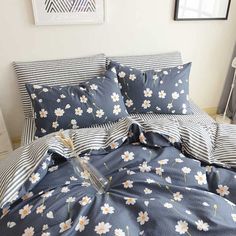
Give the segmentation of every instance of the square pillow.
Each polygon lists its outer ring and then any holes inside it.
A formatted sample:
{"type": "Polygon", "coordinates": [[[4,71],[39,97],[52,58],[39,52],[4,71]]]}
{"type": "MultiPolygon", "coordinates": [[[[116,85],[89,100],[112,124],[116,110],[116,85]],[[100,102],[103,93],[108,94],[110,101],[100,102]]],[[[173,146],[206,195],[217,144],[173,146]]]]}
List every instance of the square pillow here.
{"type": "Polygon", "coordinates": [[[166,68],[162,70],[155,71],[155,70],[142,71],[131,67],[125,66],[116,62],[112,61],[108,64],[108,68],[115,67],[120,85],[125,104],[129,113],[154,113],[177,114],[192,114],[189,102],[189,78],[191,63],[186,64],[171,68],[166,68]]]}
{"type": "Polygon", "coordinates": [[[26,84],[27,90],[31,99],[35,114],[36,133],[35,134],[36,137],[41,137],[47,134],[61,130],[76,128],[88,127],[94,124],[103,124],[109,122],[113,122],[127,116],[128,114],[121,95],[116,74],[115,68],[112,68],[106,72],[104,76],[94,78],[78,84],[79,85],[60,87],[62,86],[50,86],[26,84]]]}

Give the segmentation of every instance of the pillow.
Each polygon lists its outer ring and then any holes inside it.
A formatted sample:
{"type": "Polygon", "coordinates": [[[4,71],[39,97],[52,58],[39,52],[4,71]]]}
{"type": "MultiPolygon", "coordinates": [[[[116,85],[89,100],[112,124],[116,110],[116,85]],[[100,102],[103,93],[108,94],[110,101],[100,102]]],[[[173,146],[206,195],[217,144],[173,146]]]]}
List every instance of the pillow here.
{"type": "Polygon", "coordinates": [[[171,68],[167,68],[162,70],[155,71],[155,70],[142,71],[131,67],[125,66],[116,62],[111,61],[108,68],[115,67],[117,71],[117,74],[125,104],[129,113],[154,113],[177,114],[192,114],[189,102],[189,78],[191,63],[186,64],[171,68]]]}
{"type": "Polygon", "coordinates": [[[123,101],[117,81],[116,72],[115,67],[107,71],[104,76],[91,79],[73,86],[52,86],[26,84],[27,90],[31,99],[35,114],[36,131],[35,136],[40,137],[53,132],[66,129],[88,127],[94,124],[102,124],[108,122],[113,122],[118,120],[123,117],[126,117],[128,114],[123,101]]]}

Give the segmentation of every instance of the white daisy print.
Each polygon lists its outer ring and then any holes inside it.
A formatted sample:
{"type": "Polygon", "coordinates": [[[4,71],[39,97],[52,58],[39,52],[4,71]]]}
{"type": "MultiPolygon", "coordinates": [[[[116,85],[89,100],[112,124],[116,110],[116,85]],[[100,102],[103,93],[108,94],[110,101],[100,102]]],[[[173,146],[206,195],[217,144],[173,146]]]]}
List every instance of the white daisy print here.
{"type": "Polygon", "coordinates": [[[125,104],[128,108],[129,107],[133,106],[133,101],[131,99],[127,99],[125,104]]]}
{"type": "Polygon", "coordinates": [[[164,160],[160,160],[157,162],[161,165],[163,165],[167,164],[169,160],[167,159],[162,159],[164,160]]]}
{"type": "Polygon", "coordinates": [[[50,236],[51,235],[50,232],[45,232],[40,235],[42,236],[50,236]]]}
{"type": "Polygon", "coordinates": [[[145,223],[149,221],[149,217],[147,212],[145,212],[147,211],[143,212],[142,211],[138,213],[137,221],[140,225],[144,225],[145,223]]]}
{"type": "Polygon", "coordinates": [[[169,209],[174,207],[173,206],[171,203],[166,203],[165,202],[164,207],[169,209]]]}
{"type": "Polygon", "coordinates": [[[97,90],[98,86],[94,84],[93,84],[89,86],[91,87],[90,88],[93,90],[97,90]]]}
{"type": "Polygon", "coordinates": [[[151,107],[151,103],[150,100],[144,100],[143,104],[142,105],[143,108],[146,109],[150,107],[151,107]]]}
{"type": "Polygon", "coordinates": [[[118,102],[119,100],[119,95],[117,93],[113,93],[111,96],[111,97],[113,101],[114,102],[118,102]]]}
{"type": "Polygon", "coordinates": [[[175,201],[179,201],[179,202],[183,199],[183,195],[179,192],[175,192],[177,193],[173,193],[173,197],[175,201]]]}
{"type": "Polygon", "coordinates": [[[151,166],[148,166],[147,162],[143,162],[139,167],[140,171],[143,172],[150,172],[151,170],[151,166]]]}
{"type": "Polygon", "coordinates": [[[71,203],[75,202],[75,197],[70,197],[66,199],[66,203],[71,203]]]}
{"type": "Polygon", "coordinates": [[[71,122],[72,125],[76,125],[77,123],[78,122],[74,119],[72,119],[71,122]]]}
{"type": "Polygon", "coordinates": [[[62,193],[66,193],[70,191],[70,189],[66,186],[64,187],[62,187],[61,192],[62,193]]]}
{"type": "Polygon", "coordinates": [[[56,121],[52,123],[52,127],[56,129],[59,125],[60,124],[56,121]]]}
{"type": "Polygon", "coordinates": [[[123,162],[127,162],[130,161],[134,159],[134,153],[133,152],[125,151],[123,155],[120,157],[125,161],[123,162]]]}
{"type": "Polygon", "coordinates": [[[218,185],[218,189],[216,189],[216,192],[221,196],[229,195],[230,194],[229,189],[229,187],[225,185],[224,186],[222,185],[218,185]]]}
{"type": "Polygon", "coordinates": [[[60,108],[57,108],[54,112],[57,117],[60,117],[64,115],[64,110],[60,108]]]}
{"type": "Polygon", "coordinates": [[[133,181],[129,180],[127,180],[124,182],[123,183],[124,188],[128,189],[126,188],[132,188],[133,186],[133,181]]]}
{"type": "Polygon", "coordinates": [[[132,81],[136,80],[136,78],[135,74],[130,74],[129,79],[132,81]]]}
{"type": "Polygon", "coordinates": [[[191,171],[191,169],[187,167],[184,167],[181,169],[184,174],[189,174],[191,171]]]}
{"type": "Polygon", "coordinates": [[[117,73],[117,71],[115,67],[114,67],[110,70],[115,74],[117,73]]]}
{"type": "Polygon", "coordinates": [[[206,175],[201,172],[197,172],[197,175],[194,176],[197,181],[199,185],[207,184],[206,177],[206,175]]]}
{"type": "Polygon", "coordinates": [[[100,109],[96,111],[96,117],[101,118],[102,118],[103,114],[104,116],[104,111],[101,109],[100,109]]]}
{"type": "Polygon", "coordinates": [[[101,223],[97,223],[99,224],[95,226],[95,232],[99,235],[105,234],[109,232],[111,227],[113,226],[108,223],[103,222],[99,222],[101,223]]]}
{"type": "Polygon", "coordinates": [[[196,225],[197,225],[197,229],[200,231],[205,231],[205,232],[209,230],[209,224],[205,222],[201,221],[203,220],[197,220],[199,221],[195,221],[196,225]]]}
{"type": "Polygon", "coordinates": [[[155,75],[153,75],[153,79],[155,82],[158,78],[158,77],[155,73],[155,75]]]}
{"type": "Polygon", "coordinates": [[[167,108],[170,109],[174,106],[173,105],[172,103],[168,103],[167,108]]]}
{"type": "Polygon", "coordinates": [[[23,232],[22,236],[33,236],[35,232],[34,233],[34,228],[32,227],[28,227],[24,230],[24,234],[23,232]]]}
{"type": "Polygon", "coordinates": [[[46,133],[46,130],[42,128],[41,127],[41,132],[44,133],[46,133]]]}
{"type": "Polygon", "coordinates": [[[122,71],[121,72],[120,71],[118,75],[120,78],[124,78],[126,74],[126,73],[122,71]]]}
{"type": "Polygon", "coordinates": [[[125,234],[123,230],[121,229],[115,229],[114,233],[115,235],[113,236],[125,236],[125,234]]]}
{"type": "Polygon", "coordinates": [[[70,220],[72,219],[68,219],[67,221],[60,223],[59,228],[60,226],[60,231],[59,232],[61,233],[71,228],[72,221],[70,220]]]}
{"type": "Polygon", "coordinates": [[[188,223],[185,221],[179,220],[181,221],[178,221],[176,226],[175,227],[175,231],[179,233],[180,234],[185,234],[188,230],[188,223]]]}
{"type": "Polygon", "coordinates": [[[88,99],[85,95],[84,95],[80,97],[80,102],[83,103],[87,103],[88,99]]]}
{"type": "Polygon", "coordinates": [[[39,113],[40,114],[40,118],[46,118],[48,114],[48,111],[44,110],[46,109],[41,109],[39,113]]]}
{"type": "Polygon", "coordinates": [[[19,210],[20,218],[23,219],[31,213],[31,210],[33,206],[34,205],[30,205],[28,204],[23,207],[23,208],[19,210]]]}
{"type": "Polygon", "coordinates": [[[152,91],[150,88],[148,88],[144,90],[144,97],[152,97],[153,92],[152,91]]]}
{"type": "Polygon", "coordinates": [[[164,171],[164,169],[160,167],[159,167],[154,170],[156,170],[156,174],[160,176],[162,176],[162,174],[164,171]]]}
{"type": "Polygon", "coordinates": [[[119,144],[118,142],[112,142],[110,145],[111,150],[112,149],[114,149],[118,148],[119,144]]]}
{"type": "Polygon", "coordinates": [[[37,183],[40,179],[40,174],[38,173],[33,173],[29,179],[29,181],[33,184],[37,183]]]}
{"type": "Polygon", "coordinates": [[[80,108],[82,107],[79,107],[75,109],[75,115],[81,116],[83,112],[84,111],[80,108]]]}
{"type": "Polygon", "coordinates": [[[37,206],[36,213],[37,214],[42,214],[46,208],[47,207],[43,204],[41,205],[38,207],[37,206]]]}
{"type": "Polygon", "coordinates": [[[115,105],[113,110],[113,114],[118,115],[121,111],[120,105],[115,105]]]}
{"type": "Polygon", "coordinates": [[[93,112],[93,108],[89,107],[87,110],[87,113],[92,113],[93,112]]]}
{"type": "Polygon", "coordinates": [[[80,205],[85,206],[90,203],[91,203],[91,198],[86,196],[85,197],[84,196],[80,202],[79,200],[80,205]]]}
{"type": "Polygon", "coordinates": [[[166,94],[164,90],[162,90],[159,92],[158,93],[159,98],[160,98],[164,99],[166,96],[166,94]]]}
{"type": "Polygon", "coordinates": [[[101,208],[103,214],[105,215],[109,214],[113,214],[114,212],[114,207],[113,207],[108,204],[104,204],[101,208]]]}
{"type": "Polygon", "coordinates": [[[173,93],[172,94],[172,98],[174,99],[178,99],[179,97],[179,93],[175,92],[173,93]]]}
{"type": "Polygon", "coordinates": [[[124,198],[126,201],[126,205],[134,205],[136,202],[136,198],[134,198],[124,197],[124,198]]]}
{"type": "Polygon", "coordinates": [[[41,89],[43,87],[39,85],[33,85],[33,88],[36,89],[41,89]]]}
{"type": "Polygon", "coordinates": [[[151,194],[152,192],[152,190],[148,188],[145,188],[144,191],[145,194],[151,194]]]}
{"type": "Polygon", "coordinates": [[[36,94],[32,93],[34,94],[31,94],[31,97],[33,100],[37,97],[36,94]]]}
{"type": "Polygon", "coordinates": [[[87,216],[80,216],[79,221],[80,222],[76,225],[75,230],[80,232],[84,231],[85,227],[85,226],[89,224],[89,218],[88,220],[87,216]]]}

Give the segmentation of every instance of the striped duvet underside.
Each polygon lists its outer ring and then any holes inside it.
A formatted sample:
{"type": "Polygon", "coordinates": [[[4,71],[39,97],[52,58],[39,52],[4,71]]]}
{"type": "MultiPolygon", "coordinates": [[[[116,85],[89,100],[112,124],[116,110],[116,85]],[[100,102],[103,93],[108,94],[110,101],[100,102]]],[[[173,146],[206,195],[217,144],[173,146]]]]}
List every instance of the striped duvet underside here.
{"type": "MultiPolygon", "coordinates": [[[[152,120],[143,120],[139,118],[133,118],[129,117],[122,120],[113,125],[109,130],[105,128],[90,128],[64,131],[66,136],[73,137],[77,153],[83,153],[91,149],[104,149],[108,147],[113,143],[127,136],[131,124],[138,123],[142,128],[143,132],[151,132],[164,134],[177,141],[182,143],[184,153],[187,153],[193,157],[209,164],[219,164],[223,166],[227,166],[236,167],[236,126],[230,125],[219,125],[215,123],[210,123],[207,125],[166,119],[152,120]],[[225,145],[219,145],[223,143],[225,145]]],[[[1,208],[8,202],[13,201],[20,186],[26,181],[42,160],[49,149],[65,157],[71,156],[69,150],[63,147],[61,143],[55,138],[55,134],[50,134],[31,143],[14,152],[14,157],[6,159],[7,164],[0,166],[0,196],[1,208]]]]}

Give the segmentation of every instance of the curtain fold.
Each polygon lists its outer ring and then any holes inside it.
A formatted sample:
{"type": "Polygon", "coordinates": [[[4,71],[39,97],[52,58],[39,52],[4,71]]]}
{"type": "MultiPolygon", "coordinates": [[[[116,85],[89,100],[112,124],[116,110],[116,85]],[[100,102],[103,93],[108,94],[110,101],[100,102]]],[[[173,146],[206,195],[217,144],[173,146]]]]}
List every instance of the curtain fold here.
{"type": "MultiPolygon", "coordinates": [[[[221,98],[218,106],[217,113],[218,114],[223,114],[225,109],[228,98],[230,92],[231,86],[233,79],[235,69],[231,66],[232,61],[236,55],[236,42],[234,48],[234,49],[229,67],[225,82],[224,88],[222,92],[221,98]]],[[[227,116],[232,119],[232,123],[236,124],[236,84],[235,87],[233,91],[227,112],[227,116]]]]}

